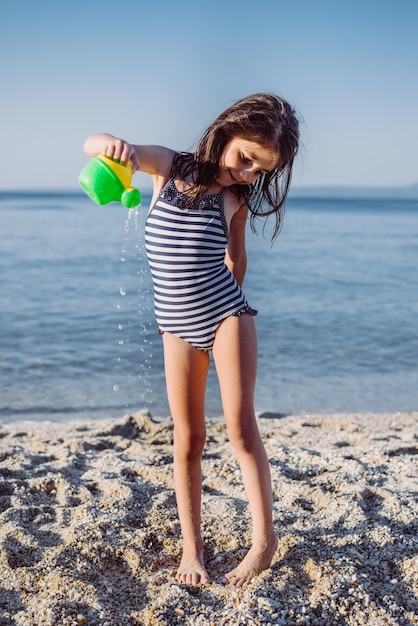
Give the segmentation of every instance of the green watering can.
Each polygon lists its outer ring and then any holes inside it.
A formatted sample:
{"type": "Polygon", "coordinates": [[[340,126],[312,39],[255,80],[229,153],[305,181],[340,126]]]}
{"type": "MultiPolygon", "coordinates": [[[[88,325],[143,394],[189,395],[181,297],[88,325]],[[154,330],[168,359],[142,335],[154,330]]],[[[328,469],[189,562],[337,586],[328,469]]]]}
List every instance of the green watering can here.
{"type": "Polygon", "coordinates": [[[125,164],[102,155],[100,155],[91,159],[90,163],[83,169],[79,177],[79,181],[80,185],[86,194],[97,204],[101,206],[113,202],[119,202],[124,206],[130,209],[136,207],[141,204],[141,194],[139,190],[131,186],[133,172],[130,164],[125,164]]]}

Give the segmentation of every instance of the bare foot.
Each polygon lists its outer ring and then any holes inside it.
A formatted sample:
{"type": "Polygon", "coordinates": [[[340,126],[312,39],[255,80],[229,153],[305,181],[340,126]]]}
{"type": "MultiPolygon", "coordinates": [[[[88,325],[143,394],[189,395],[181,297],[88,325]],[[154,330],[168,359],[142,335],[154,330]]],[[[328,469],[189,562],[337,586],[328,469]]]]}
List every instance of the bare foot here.
{"type": "Polygon", "coordinates": [[[262,546],[252,546],[240,564],[233,570],[227,573],[221,581],[225,584],[229,584],[242,587],[249,583],[252,579],[270,566],[272,560],[277,547],[277,537],[274,535],[265,541],[262,546]]]}
{"type": "Polygon", "coordinates": [[[190,558],[183,553],[181,561],[175,577],[178,582],[193,585],[207,585],[211,582],[203,562],[203,549],[200,553],[190,558]]]}

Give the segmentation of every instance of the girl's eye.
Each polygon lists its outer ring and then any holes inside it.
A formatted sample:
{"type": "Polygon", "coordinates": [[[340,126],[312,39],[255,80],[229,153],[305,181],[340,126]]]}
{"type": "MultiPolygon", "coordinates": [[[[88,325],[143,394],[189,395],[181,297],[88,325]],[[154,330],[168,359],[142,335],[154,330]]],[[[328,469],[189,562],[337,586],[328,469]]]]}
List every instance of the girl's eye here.
{"type": "Polygon", "coordinates": [[[244,155],[245,154],[241,154],[241,159],[243,163],[250,164],[252,163],[252,160],[244,155]]]}

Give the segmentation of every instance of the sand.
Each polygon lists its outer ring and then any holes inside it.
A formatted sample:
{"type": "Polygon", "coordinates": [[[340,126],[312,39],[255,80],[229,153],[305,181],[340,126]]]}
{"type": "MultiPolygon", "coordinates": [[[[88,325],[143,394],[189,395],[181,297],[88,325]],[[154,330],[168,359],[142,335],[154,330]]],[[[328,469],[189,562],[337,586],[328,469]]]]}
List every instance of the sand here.
{"type": "Polygon", "coordinates": [[[0,425],[0,625],[157,625],[186,624],[196,626],[287,624],[333,625],[338,624],[418,624],[418,547],[417,530],[418,500],[418,413],[284,416],[279,414],[259,415],[259,423],[271,463],[274,497],[274,517],[279,543],[272,565],[243,590],[216,582],[243,557],[250,541],[250,520],[240,475],[222,420],[208,420],[208,437],[203,464],[203,528],[209,572],[214,582],[205,588],[181,585],[173,578],[181,547],[172,476],[172,426],[169,420],[158,421],[144,411],[115,420],[56,423],[21,423],[0,425]]]}

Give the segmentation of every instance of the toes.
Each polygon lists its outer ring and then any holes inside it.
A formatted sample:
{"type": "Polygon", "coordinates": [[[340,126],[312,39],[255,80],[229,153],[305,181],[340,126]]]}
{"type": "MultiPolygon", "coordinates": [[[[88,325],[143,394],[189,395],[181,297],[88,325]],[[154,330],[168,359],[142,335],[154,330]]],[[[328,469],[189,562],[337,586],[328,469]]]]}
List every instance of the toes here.
{"type": "Polygon", "coordinates": [[[177,573],[175,577],[177,581],[182,584],[186,584],[194,586],[200,585],[198,584],[207,585],[211,583],[207,575],[202,574],[193,572],[194,573],[181,574],[177,573]]]}
{"type": "Polygon", "coordinates": [[[220,583],[226,585],[228,584],[234,586],[241,587],[245,586],[251,582],[254,575],[240,576],[231,572],[224,576],[220,581],[220,583]]]}

